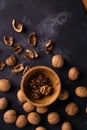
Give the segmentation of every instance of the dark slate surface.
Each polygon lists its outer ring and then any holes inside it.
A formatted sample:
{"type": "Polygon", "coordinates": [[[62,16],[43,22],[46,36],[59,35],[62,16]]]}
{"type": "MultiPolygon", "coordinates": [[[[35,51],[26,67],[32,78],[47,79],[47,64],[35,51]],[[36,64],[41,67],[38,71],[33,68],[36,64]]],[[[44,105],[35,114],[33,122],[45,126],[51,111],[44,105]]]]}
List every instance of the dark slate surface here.
{"type": "MultiPolygon", "coordinates": [[[[84,8],[80,0],[44,0],[14,0],[16,1],[10,0],[0,0],[0,60],[5,61],[5,59],[9,56],[14,53],[11,47],[8,47],[4,45],[3,40],[3,36],[6,35],[11,35],[14,37],[14,41],[19,43],[23,46],[24,50],[26,48],[32,48],[28,45],[27,40],[27,38],[29,33],[35,31],[38,37],[38,46],[34,49],[38,51],[40,55],[40,56],[37,60],[33,60],[29,61],[22,58],[24,51],[19,55],[17,55],[18,59],[18,63],[23,63],[32,67],[33,66],[40,65],[44,65],[48,66],[52,68],[58,73],[61,79],[62,84],[62,88],[66,88],[69,90],[70,94],[70,99],[67,101],[63,102],[57,101],[54,103],[49,107],[49,111],[56,111],[60,114],[61,118],[61,120],[59,124],[55,125],[50,125],[48,124],[46,119],[46,115],[42,115],[42,121],[40,125],[42,125],[51,130],[59,130],[61,129],[61,125],[64,121],[68,121],[72,122],[73,130],[87,130],[87,115],[85,115],[85,107],[87,104],[87,99],[81,99],[77,98],[74,94],[74,90],[77,85],[87,85],[87,30],[87,13],[84,8]],[[74,101],[78,104],[80,109],[79,113],[75,116],[74,117],[70,117],[65,113],[64,108],[68,102],[73,101],[74,101]],[[51,59],[52,55],[56,54],[58,53],[62,54],[65,60],[65,64],[63,68],[59,69],[55,69],[52,67],[51,63],[51,59]],[[76,66],[80,69],[81,74],[80,78],[76,81],[72,82],[67,77],[67,72],[70,66],[76,66]],[[14,31],[11,25],[11,22],[14,17],[23,23],[25,28],[23,33],[19,34],[14,31]],[[54,48],[53,53],[48,55],[44,53],[44,42],[48,39],[53,39],[55,45],[54,48]]],[[[22,104],[18,102],[16,95],[17,91],[20,87],[20,82],[22,74],[15,75],[10,72],[12,68],[8,67],[7,67],[1,72],[0,73],[0,78],[5,78],[10,80],[12,84],[12,87],[10,91],[5,93],[0,93],[0,97],[3,96],[7,97],[9,101],[9,105],[8,106],[4,111],[0,111],[0,130],[18,130],[18,129],[14,124],[10,125],[5,124],[3,120],[3,114],[6,110],[10,109],[14,109],[17,111],[18,115],[23,113],[28,114],[23,111],[22,106],[22,104]]],[[[36,126],[31,126],[33,125],[29,124],[22,130],[34,130],[36,126]]]]}

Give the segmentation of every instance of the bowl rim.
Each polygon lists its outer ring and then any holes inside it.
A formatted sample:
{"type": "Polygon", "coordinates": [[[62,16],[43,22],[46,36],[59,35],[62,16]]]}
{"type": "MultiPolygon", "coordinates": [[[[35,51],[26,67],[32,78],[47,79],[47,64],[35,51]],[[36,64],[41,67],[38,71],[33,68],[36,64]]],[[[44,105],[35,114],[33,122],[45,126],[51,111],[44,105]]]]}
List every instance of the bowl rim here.
{"type": "Polygon", "coordinates": [[[47,106],[51,104],[56,101],[56,100],[59,96],[61,91],[61,81],[59,75],[52,69],[50,67],[44,66],[40,65],[42,66],[38,65],[40,66],[35,66],[31,68],[31,69],[27,71],[25,75],[23,76],[20,84],[21,88],[22,91],[26,99],[26,101],[35,106],[42,107],[47,106]],[[55,74],[58,79],[59,83],[58,87],[59,85],[59,90],[57,96],[54,98],[55,99],[49,102],[47,102],[43,104],[39,104],[32,101],[27,97],[24,91],[24,82],[29,73],[30,73],[35,70],[37,69],[45,69],[55,74]]]}

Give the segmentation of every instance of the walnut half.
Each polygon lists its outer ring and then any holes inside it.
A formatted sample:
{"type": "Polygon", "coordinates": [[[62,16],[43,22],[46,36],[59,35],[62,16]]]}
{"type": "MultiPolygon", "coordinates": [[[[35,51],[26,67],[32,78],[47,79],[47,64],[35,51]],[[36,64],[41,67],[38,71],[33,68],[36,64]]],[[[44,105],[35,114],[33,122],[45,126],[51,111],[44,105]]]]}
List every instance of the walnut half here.
{"type": "Polygon", "coordinates": [[[12,22],[12,26],[15,31],[19,33],[22,32],[23,28],[23,26],[20,22],[15,19],[13,19],[12,22]]]}

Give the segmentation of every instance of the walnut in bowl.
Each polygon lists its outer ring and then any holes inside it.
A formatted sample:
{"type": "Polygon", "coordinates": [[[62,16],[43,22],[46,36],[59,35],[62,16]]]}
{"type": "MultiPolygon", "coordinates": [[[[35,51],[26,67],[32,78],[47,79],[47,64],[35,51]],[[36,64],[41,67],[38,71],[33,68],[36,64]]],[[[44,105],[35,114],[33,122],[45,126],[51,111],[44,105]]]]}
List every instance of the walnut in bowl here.
{"type": "Polygon", "coordinates": [[[61,82],[59,77],[57,73],[56,75],[56,72],[50,68],[45,66],[37,66],[33,67],[27,72],[26,73],[22,78],[21,83],[21,88],[25,96],[27,101],[32,104],[32,105],[41,107],[43,106],[47,106],[53,103],[59,96],[61,89],[61,82]],[[35,80],[32,82],[30,81],[35,80]],[[41,75],[42,73],[42,77],[41,75]]]}

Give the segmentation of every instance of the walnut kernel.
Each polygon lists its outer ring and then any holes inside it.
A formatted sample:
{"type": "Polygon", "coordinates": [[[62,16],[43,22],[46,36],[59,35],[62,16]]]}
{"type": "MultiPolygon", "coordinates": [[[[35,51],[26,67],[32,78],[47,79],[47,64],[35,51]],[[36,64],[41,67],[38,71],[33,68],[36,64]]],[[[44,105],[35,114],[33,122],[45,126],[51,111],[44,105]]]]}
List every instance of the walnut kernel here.
{"type": "Polygon", "coordinates": [[[14,66],[16,63],[17,59],[15,55],[12,55],[6,59],[5,63],[9,66],[14,66]]]}
{"type": "Polygon", "coordinates": [[[17,43],[16,43],[12,46],[14,47],[12,47],[16,54],[20,54],[21,53],[23,49],[21,45],[17,43]]]}
{"type": "Polygon", "coordinates": [[[24,70],[24,65],[23,64],[19,64],[15,66],[12,70],[13,73],[16,74],[24,70]]]}

